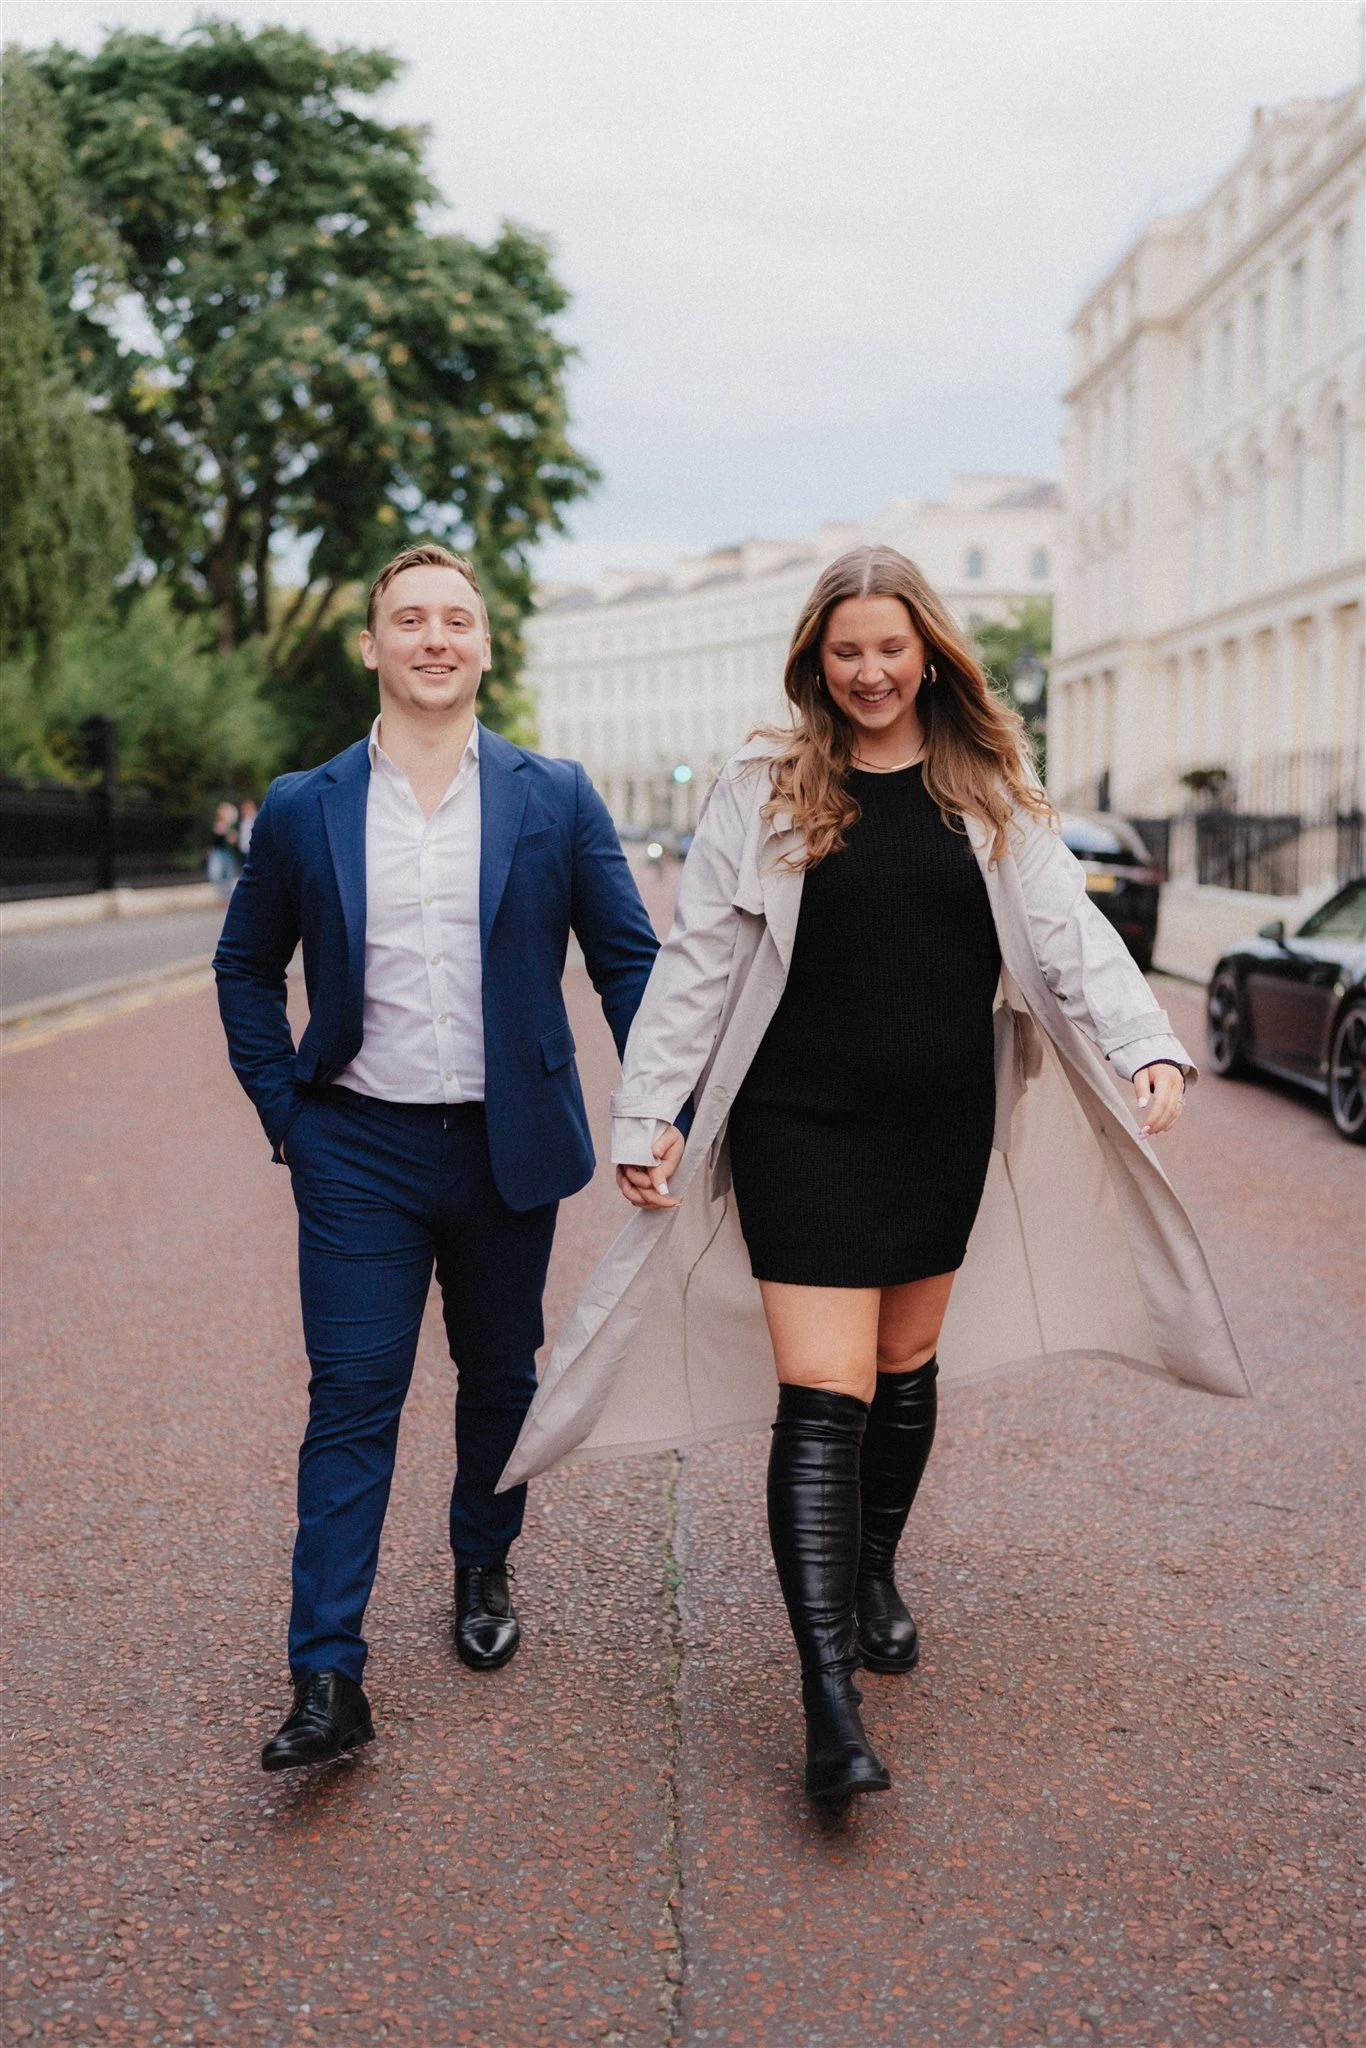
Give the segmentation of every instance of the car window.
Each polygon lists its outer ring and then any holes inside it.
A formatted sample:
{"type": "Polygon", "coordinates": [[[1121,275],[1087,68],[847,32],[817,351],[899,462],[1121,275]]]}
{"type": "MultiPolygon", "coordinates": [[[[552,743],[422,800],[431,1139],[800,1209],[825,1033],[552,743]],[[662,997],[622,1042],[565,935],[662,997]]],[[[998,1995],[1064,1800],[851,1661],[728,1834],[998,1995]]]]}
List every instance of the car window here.
{"type": "Polygon", "coordinates": [[[1153,865],[1153,856],[1147,844],[1135,827],[1123,818],[1104,818],[1093,815],[1062,813],[1060,819],[1062,840],[1079,858],[1114,862],[1143,867],[1153,865]]]}
{"type": "Polygon", "coordinates": [[[1133,859],[1131,850],[1114,830],[1094,820],[1065,814],[1061,820],[1063,840],[1067,847],[1080,858],[1100,859],[1116,861],[1133,859]]]}
{"type": "Polygon", "coordinates": [[[1315,913],[1300,927],[1298,936],[1343,939],[1358,942],[1366,941],[1366,882],[1358,882],[1347,887],[1315,913]]]}

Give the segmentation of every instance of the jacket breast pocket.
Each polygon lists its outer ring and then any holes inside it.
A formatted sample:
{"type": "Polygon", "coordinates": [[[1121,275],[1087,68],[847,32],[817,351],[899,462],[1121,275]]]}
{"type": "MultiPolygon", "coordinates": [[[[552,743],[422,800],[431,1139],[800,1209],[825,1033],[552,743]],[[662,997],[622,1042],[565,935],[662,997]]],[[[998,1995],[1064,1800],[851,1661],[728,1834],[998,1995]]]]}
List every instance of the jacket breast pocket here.
{"type": "Polygon", "coordinates": [[[562,835],[557,825],[551,824],[523,830],[519,835],[516,844],[516,854],[555,853],[560,850],[562,835]]]}
{"type": "Polygon", "coordinates": [[[572,1031],[567,1024],[543,1036],[539,1042],[543,1063],[547,1072],[555,1072],[568,1064],[574,1056],[576,1048],[572,1031]]]}

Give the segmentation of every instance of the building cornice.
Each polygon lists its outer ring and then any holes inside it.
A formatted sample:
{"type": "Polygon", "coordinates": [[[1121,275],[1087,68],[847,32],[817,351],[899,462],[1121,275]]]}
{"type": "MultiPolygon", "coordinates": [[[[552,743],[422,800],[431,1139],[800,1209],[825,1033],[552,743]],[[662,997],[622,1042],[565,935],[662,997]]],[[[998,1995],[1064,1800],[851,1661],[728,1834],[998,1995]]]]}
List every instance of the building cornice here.
{"type": "Polygon", "coordinates": [[[1075,648],[1056,651],[1051,661],[1054,680],[1061,680],[1059,672],[1071,665],[1093,663],[1102,658],[1112,660],[1126,649],[1147,653],[1161,653],[1173,640],[1193,634],[1227,638],[1237,637],[1228,628],[1237,627],[1241,633],[1266,629],[1256,621],[1262,613],[1280,612],[1323,596],[1339,584],[1351,592],[1351,601],[1360,602],[1361,581],[1366,575],[1366,555],[1334,564],[1310,577],[1297,579],[1243,596],[1206,612],[1177,620],[1146,635],[1113,636],[1075,648]]]}
{"type": "MultiPolygon", "coordinates": [[[[1366,145],[1366,123],[1357,120],[1350,126],[1335,152],[1317,167],[1258,224],[1255,235],[1241,242],[1176,306],[1164,314],[1141,315],[1110,349],[1062,392],[1063,403],[1074,404],[1095,384],[1113,373],[1144,333],[1167,331],[1184,325],[1207,299],[1214,297],[1263,249],[1366,145]]],[[[1183,215],[1165,217],[1149,224],[1088,297],[1069,324],[1069,334],[1077,328],[1115,286],[1146,238],[1156,233],[1178,233],[1188,226],[1212,197],[1232,176],[1231,172],[1202,201],[1183,215]]]]}

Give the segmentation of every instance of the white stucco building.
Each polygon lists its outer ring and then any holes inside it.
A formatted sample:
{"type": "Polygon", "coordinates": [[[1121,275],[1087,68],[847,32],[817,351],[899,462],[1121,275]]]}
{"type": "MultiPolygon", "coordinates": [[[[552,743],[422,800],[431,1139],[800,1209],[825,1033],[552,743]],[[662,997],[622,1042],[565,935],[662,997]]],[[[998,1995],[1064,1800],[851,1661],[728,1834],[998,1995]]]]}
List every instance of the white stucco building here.
{"type": "Polygon", "coordinates": [[[638,825],[689,824],[712,774],[757,724],[786,720],[781,676],[797,614],[819,570],[847,547],[888,542],[913,558],[968,628],[1007,615],[1018,599],[1052,595],[1059,515],[1057,487],[1051,479],[1019,476],[956,477],[945,501],[895,501],[866,524],[828,525],[811,541],[752,541],[681,561],[667,573],[610,571],[593,587],[547,586],[527,627],[527,682],[535,697],[541,749],[583,761],[618,820],[638,825]],[[674,769],[688,770],[688,780],[673,782],[674,769]]]}
{"type": "MultiPolygon", "coordinates": [[[[1363,179],[1366,151],[1360,88],[1337,97],[1258,110],[1245,151],[1203,201],[1182,216],[1155,220],[1086,299],[1072,325],[1073,363],[1063,461],[1065,509],[1049,702],[1049,784],[1056,801],[1093,804],[1107,794],[1115,809],[1153,818],[1188,811],[1194,799],[1179,778],[1195,769],[1226,771],[1225,806],[1244,813],[1299,812],[1310,822],[1360,807],[1363,729],[1363,179]]],[[[1332,869],[1328,837],[1308,857],[1332,869]]]]}

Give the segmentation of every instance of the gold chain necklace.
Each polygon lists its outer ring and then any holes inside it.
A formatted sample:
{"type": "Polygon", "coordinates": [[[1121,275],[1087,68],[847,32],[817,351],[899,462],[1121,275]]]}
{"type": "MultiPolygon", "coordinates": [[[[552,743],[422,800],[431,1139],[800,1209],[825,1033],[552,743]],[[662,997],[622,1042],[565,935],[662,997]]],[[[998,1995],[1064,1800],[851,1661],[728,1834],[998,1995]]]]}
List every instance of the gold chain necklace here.
{"type": "Polygon", "coordinates": [[[918,752],[903,762],[883,767],[878,767],[866,764],[857,758],[850,764],[863,772],[877,774],[888,774],[899,772],[912,765],[916,765],[923,760],[925,751],[923,746],[918,752]]]}

